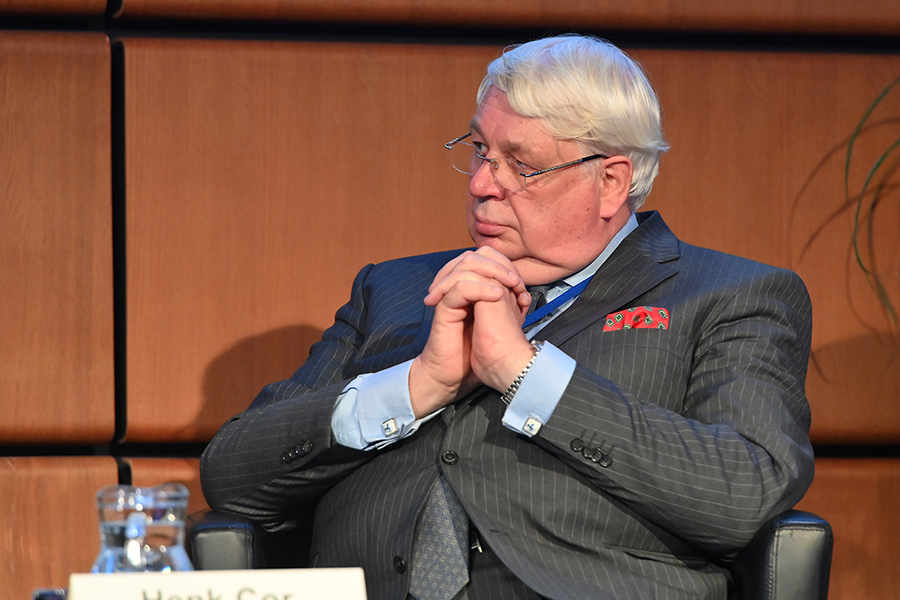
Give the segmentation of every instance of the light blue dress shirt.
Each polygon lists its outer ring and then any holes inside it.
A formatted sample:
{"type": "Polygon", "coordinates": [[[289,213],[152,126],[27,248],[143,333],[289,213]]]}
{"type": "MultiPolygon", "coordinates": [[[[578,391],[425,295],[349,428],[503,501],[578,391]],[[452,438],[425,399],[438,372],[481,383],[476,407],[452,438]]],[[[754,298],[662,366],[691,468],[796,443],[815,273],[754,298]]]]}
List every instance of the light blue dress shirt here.
{"type": "MultiPolygon", "coordinates": [[[[337,399],[332,418],[332,429],[339,444],[358,449],[377,449],[413,434],[424,423],[433,418],[444,409],[439,410],[421,419],[415,419],[410,400],[408,382],[411,360],[379,372],[360,375],[348,384],[337,399]]],[[[505,426],[529,437],[538,433],[541,427],[551,417],[575,370],[575,361],[560,350],[545,342],[533,364],[506,410],[502,421],[505,426]]],[[[633,213],[624,227],[618,232],[599,256],[584,269],[564,279],[563,283],[545,293],[548,303],[594,274],[628,234],[639,226],[633,213]]],[[[575,297],[551,312],[550,318],[531,329],[527,335],[531,340],[550,322],[575,302],[575,297]]]]}

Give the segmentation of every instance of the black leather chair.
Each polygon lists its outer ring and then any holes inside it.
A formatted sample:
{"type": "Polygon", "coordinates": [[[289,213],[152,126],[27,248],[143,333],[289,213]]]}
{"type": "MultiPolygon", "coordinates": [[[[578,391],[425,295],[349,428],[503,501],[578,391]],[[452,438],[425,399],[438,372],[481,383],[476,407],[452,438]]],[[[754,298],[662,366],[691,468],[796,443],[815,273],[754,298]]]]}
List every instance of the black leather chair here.
{"type": "MultiPolygon", "coordinates": [[[[811,513],[792,510],[775,517],[765,524],[732,564],[736,600],[827,600],[833,540],[832,530],[828,522],[811,513]]],[[[311,531],[302,528],[280,533],[267,533],[254,523],[233,515],[210,511],[205,511],[188,516],[188,542],[195,568],[203,570],[216,569],[286,568],[306,566],[311,531]]]]}

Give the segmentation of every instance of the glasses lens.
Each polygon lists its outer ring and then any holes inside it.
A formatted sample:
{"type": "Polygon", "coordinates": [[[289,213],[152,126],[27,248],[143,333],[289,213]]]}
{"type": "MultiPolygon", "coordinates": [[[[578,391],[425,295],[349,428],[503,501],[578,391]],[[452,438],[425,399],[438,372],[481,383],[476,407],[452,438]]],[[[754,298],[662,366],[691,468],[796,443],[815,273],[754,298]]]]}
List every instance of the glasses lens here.
{"type": "Polygon", "coordinates": [[[497,183],[504,188],[510,191],[518,191],[525,188],[526,178],[522,177],[518,168],[510,159],[499,158],[496,163],[497,167],[492,172],[497,183]]]}
{"type": "MultiPolygon", "coordinates": [[[[478,154],[476,149],[473,145],[463,142],[457,142],[450,147],[450,153],[452,164],[455,170],[467,175],[475,175],[484,160],[478,154]]],[[[499,158],[490,165],[491,174],[499,185],[508,190],[515,191],[523,189],[526,181],[507,159],[499,158]]]]}
{"type": "Polygon", "coordinates": [[[480,165],[481,161],[476,155],[476,150],[473,145],[463,142],[457,142],[450,147],[450,154],[453,167],[458,171],[465,174],[470,175],[475,173],[480,165]]]}

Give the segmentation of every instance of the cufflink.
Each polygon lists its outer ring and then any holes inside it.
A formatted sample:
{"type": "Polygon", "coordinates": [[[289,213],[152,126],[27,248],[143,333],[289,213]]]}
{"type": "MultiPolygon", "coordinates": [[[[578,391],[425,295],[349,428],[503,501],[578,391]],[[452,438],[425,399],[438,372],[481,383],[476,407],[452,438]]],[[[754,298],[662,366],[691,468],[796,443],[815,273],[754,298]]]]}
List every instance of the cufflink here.
{"type": "Polygon", "coordinates": [[[523,427],[523,431],[531,435],[536,435],[542,427],[542,423],[533,417],[529,417],[526,421],[523,427]]]}
{"type": "Polygon", "coordinates": [[[387,437],[390,437],[396,434],[399,430],[397,427],[396,422],[394,418],[390,418],[382,423],[383,434],[387,437]]]}

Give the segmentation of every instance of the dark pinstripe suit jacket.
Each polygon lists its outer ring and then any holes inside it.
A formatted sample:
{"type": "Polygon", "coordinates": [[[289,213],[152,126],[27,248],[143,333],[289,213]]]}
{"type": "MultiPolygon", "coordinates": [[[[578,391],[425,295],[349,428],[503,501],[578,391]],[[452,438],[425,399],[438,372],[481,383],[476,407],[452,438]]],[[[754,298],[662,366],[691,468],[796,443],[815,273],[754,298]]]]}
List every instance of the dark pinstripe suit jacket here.
{"type": "Polygon", "coordinates": [[[549,598],[725,598],[729,584],[722,563],[743,546],[766,518],[795,504],[813,478],[813,457],[808,435],[810,416],[804,388],[811,333],[811,306],[803,283],[792,272],[680,243],[656,213],[642,213],[639,225],[601,268],[581,297],[538,335],[577,360],[577,369],[552,418],[533,439],[518,435],[500,424],[504,408],[496,391],[481,387],[411,436],[380,451],[358,452],[335,445],[329,425],[339,390],[358,373],[373,372],[415,357],[427,340],[432,312],[421,303],[429,283],[454,252],[400,259],[363,269],[354,283],[352,297],[292,379],[266,386],[248,410],[224,425],[204,454],[201,473],[204,492],[211,506],[248,515],[272,527],[288,525],[309,502],[318,501],[312,552],[315,566],[364,566],[370,600],[405,598],[413,527],[428,490],[440,470],[448,479],[484,539],[514,573],[538,593],[549,598]],[[666,307],[671,314],[669,330],[640,329],[602,333],[605,315],[635,305],[666,307]]]}

